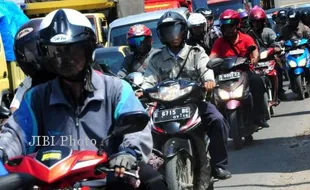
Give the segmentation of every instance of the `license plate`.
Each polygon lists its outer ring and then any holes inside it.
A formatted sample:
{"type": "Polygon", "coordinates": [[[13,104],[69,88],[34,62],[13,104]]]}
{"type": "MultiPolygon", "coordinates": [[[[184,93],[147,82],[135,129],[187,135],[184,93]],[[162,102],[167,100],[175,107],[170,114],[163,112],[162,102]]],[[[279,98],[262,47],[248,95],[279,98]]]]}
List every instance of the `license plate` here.
{"type": "Polygon", "coordinates": [[[304,50],[302,49],[295,49],[297,50],[293,50],[289,51],[289,54],[292,55],[297,55],[305,53],[304,52],[304,50]]]}
{"type": "Polygon", "coordinates": [[[256,68],[269,67],[269,62],[259,62],[257,66],[254,67],[256,68]]]}
{"type": "Polygon", "coordinates": [[[161,110],[160,111],[158,110],[153,113],[153,117],[154,123],[158,123],[170,121],[180,120],[190,118],[190,107],[179,107],[177,108],[161,110]]]}
{"type": "Polygon", "coordinates": [[[219,75],[218,78],[219,81],[225,81],[229,80],[238,79],[240,78],[241,74],[240,72],[229,72],[231,73],[223,74],[219,75]]]}

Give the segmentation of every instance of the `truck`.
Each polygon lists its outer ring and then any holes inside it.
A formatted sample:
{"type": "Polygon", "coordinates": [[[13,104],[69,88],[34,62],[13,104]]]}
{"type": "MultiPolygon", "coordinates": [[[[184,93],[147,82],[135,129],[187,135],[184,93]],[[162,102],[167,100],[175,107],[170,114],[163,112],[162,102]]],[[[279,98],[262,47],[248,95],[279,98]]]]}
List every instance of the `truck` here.
{"type": "Polygon", "coordinates": [[[189,12],[192,12],[193,10],[192,4],[192,0],[145,0],[145,12],[150,12],[158,10],[168,9],[184,7],[188,8],[189,12]]]}

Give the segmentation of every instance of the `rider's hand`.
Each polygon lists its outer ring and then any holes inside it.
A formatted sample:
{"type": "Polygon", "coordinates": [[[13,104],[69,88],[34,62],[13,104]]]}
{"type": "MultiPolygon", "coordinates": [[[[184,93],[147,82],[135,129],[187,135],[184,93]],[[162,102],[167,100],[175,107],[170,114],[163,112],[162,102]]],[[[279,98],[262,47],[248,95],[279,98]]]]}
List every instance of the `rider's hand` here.
{"type": "Polygon", "coordinates": [[[277,53],[281,52],[282,51],[280,47],[274,47],[274,51],[277,53]]]}
{"type": "Polygon", "coordinates": [[[128,170],[133,170],[137,165],[137,161],[136,156],[135,158],[132,154],[126,153],[122,153],[124,154],[120,154],[113,158],[109,161],[110,168],[114,168],[115,170],[115,176],[118,177],[123,177],[124,175],[125,170],[130,171],[128,170]]]}
{"type": "Polygon", "coordinates": [[[204,88],[205,86],[206,91],[212,91],[216,85],[214,81],[208,81],[204,83],[204,88]]]}
{"type": "Polygon", "coordinates": [[[139,97],[143,96],[143,91],[141,90],[137,90],[135,91],[135,95],[137,98],[141,98],[139,97]]]}

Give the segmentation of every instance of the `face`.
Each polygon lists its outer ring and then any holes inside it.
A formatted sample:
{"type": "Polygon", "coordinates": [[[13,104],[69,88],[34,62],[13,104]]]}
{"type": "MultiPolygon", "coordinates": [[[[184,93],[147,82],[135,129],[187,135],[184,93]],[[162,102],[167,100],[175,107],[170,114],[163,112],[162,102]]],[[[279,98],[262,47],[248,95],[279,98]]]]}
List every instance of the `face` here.
{"type": "Polygon", "coordinates": [[[207,17],[207,26],[208,28],[212,26],[213,26],[214,20],[215,19],[211,16],[209,17],[207,17]]]}
{"type": "Polygon", "coordinates": [[[185,26],[181,24],[175,24],[171,25],[163,26],[161,29],[161,33],[167,42],[171,47],[179,47],[182,43],[184,39],[183,38],[185,30],[185,26]]]}
{"type": "Polygon", "coordinates": [[[224,36],[229,37],[235,37],[233,36],[237,35],[237,25],[233,24],[226,24],[221,26],[223,33],[224,36]]]}
{"type": "Polygon", "coordinates": [[[73,78],[80,74],[85,68],[87,64],[86,55],[83,45],[79,44],[75,44],[71,45],[55,46],[51,45],[47,47],[47,52],[50,59],[49,63],[53,68],[57,74],[66,78],[73,78]]]}
{"type": "Polygon", "coordinates": [[[259,20],[254,20],[252,21],[253,27],[253,29],[256,30],[261,30],[263,27],[263,22],[259,20]]]}
{"type": "Polygon", "coordinates": [[[199,38],[201,38],[203,36],[205,31],[204,32],[205,25],[203,25],[199,26],[191,27],[191,31],[193,36],[199,38]]]}
{"type": "Polygon", "coordinates": [[[128,40],[128,44],[131,49],[131,51],[141,54],[145,54],[149,52],[151,50],[152,46],[152,39],[151,37],[139,36],[137,37],[129,38],[128,40]]]}

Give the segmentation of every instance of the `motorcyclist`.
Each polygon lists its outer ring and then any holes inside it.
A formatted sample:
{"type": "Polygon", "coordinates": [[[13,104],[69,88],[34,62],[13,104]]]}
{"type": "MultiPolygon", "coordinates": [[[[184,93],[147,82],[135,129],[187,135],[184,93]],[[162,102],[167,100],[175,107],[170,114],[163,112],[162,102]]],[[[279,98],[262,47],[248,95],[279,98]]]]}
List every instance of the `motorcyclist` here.
{"type": "Polygon", "coordinates": [[[56,77],[56,75],[44,69],[40,63],[41,62],[39,54],[37,47],[37,36],[42,19],[43,18],[35,18],[37,19],[32,19],[26,23],[17,31],[17,35],[15,36],[14,47],[14,51],[18,64],[26,76],[27,76],[17,89],[13,99],[10,106],[11,114],[20,106],[20,103],[25,92],[30,88],[38,84],[43,83],[56,77]]]}
{"type": "MultiPolygon", "coordinates": [[[[220,16],[221,29],[223,34],[223,37],[216,40],[211,52],[210,58],[218,58],[216,57],[224,58],[233,56],[237,56],[244,57],[246,54],[248,46],[254,45],[255,47],[255,43],[252,37],[239,31],[238,30],[240,22],[240,17],[237,11],[229,9],[226,9],[220,16]]],[[[265,114],[263,104],[264,106],[264,95],[265,89],[264,84],[260,76],[254,73],[252,69],[253,65],[257,65],[259,58],[259,54],[257,49],[251,53],[251,57],[250,61],[251,63],[247,72],[249,78],[250,88],[253,98],[253,107],[254,105],[253,114],[253,121],[258,125],[265,128],[269,126],[264,117],[265,114]]]]}
{"type": "Polygon", "coordinates": [[[205,17],[202,14],[198,13],[192,13],[189,17],[187,21],[189,32],[189,36],[186,44],[194,46],[199,45],[203,48],[204,48],[205,52],[210,52],[211,50],[208,45],[208,39],[209,37],[207,31],[207,21],[205,17]]]}
{"type": "Polygon", "coordinates": [[[149,28],[144,25],[140,24],[138,24],[129,28],[127,35],[127,42],[130,48],[130,49],[133,53],[130,54],[125,57],[122,70],[118,73],[118,75],[125,76],[130,73],[133,72],[139,72],[144,73],[149,61],[149,59],[152,55],[158,51],[160,50],[153,48],[152,47],[153,41],[152,36],[152,32],[149,28]]]}
{"type": "Polygon", "coordinates": [[[241,19],[240,28],[240,29],[243,33],[247,33],[248,31],[249,30],[250,30],[249,20],[249,16],[248,12],[244,9],[239,9],[237,10],[241,19]]]}
{"type": "Polygon", "coordinates": [[[301,20],[303,24],[309,27],[310,27],[310,9],[308,8],[304,8],[301,12],[301,20]]]}
{"type": "Polygon", "coordinates": [[[199,8],[194,11],[196,13],[200,13],[206,18],[207,22],[207,31],[208,37],[206,43],[208,46],[206,53],[209,55],[213,45],[216,39],[222,36],[222,34],[218,27],[214,25],[214,14],[212,10],[207,8],[199,8]]]}
{"type": "MultiPolygon", "coordinates": [[[[46,60],[45,61],[41,55],[40,57],[40,51],[37,44],[39,28],[42,20],[42,18],[36,18],[30,20],[22,26],[17,32],[14,41],[14,51],[16,58],[16,60],[24,73],[26,77],[17,89],[17,90],[10,105],[10,110],[13,114],[15,110],[19,108],[21,102],[24,95],[26,91],[35,86],[42,83],[46,82],[55,78],[57,76],[53,72],[47,71],[51,68],[44,68],[45,64],[43,64],[46,60]]],[[[92,63],[92,67],[96,70],[102,72],[101,68],[96,63],[92,63]]]]}
{"type": "Polygon", "coordinates": [[[301,14],[299,10],[295,9],[290,9],[287,14],[287,19],[288,19],[287,23],[282,29],[280,39],[285,41],[287,40],[294,39],[298,39],[302,38],[309,39],[310,37],[310,28],[302,23],[301,20],[301,14]]]}
{"type": "MultiPolygon", "coordinates": [[[[207,91],[211,91],[215,86],[213,71],[206,68],[206,64],[209,59],[207,55],[200,46],[190,46],[185,43],[188,31],[187,23],[183,16],[175,12],[168,11],[160,18],[157,24],[157,33],[161,41],[165,46],[156,54],[151,59],[145,73],[145,79],[142,88],[144,89],[152,87],[158,83],[167,79],[176,77],[180,73],[180,78],[185,78],[203,83],[207,91]]],[[[199,106],[203,124],[207,128],[212,129],[207,131],[210,141],[209,151],[211,156],[211,164],[213,176],[220,179],[227,179],[231,177],[231,173],[227,169],[228,162],[227,147],[226,149],[229,126],[226,120],[213,104],[202,101],[199,106]]]]}
{"type": "Polygon", "coordinates": [[[281,35],[282,28],[286,25],[287,21],[287,10],[283,9],[284,10],[279,10],[277,14],[277,17],[276,22],[273,29],[276,33],[278,37],[279,36],[281,35]]]}
{"type": "MultiPolygon", "coordinates": [[[[252,9],[250,12],[249,19],[249,23],[251,28],[252,29],[248,31],[248,34],[254,39],[256,43],[259,48],[259,51],[267,50],[270,47],[274,48],[275,53],[276,52],[281,52],[280,46],[278,42],[276,42],[276,37],[277,39],[276,33],[270,28],[266,27],[267,17],[267,16],[264,10],[260,8],[256,8],[258,9],[252,9]]],[[[280,85],[278,80],[278,76],[276,75],[274,76],[268,76],[271,80],[273,86],[274,92],[274,98],[272,102],[271,101],[271,105],[277,105],[279,104],[278,95],[278,86],[280,85]]]]}
{"type": "MultiPolygon", "coordinates": [[[[97,144],[91,143],[74,143],[63,140],[63,136],[70,137],[76,141],[91,139],[99,143],[101,139],[106,138],[115,126],[114,125],[120,114],[135,111],[144,111],[143,106],[136,98],[129,84],[116,77],[107,76],[93,70],[90,65],[92,61],[92,54],[96,46],[96,36],[88,19],[78,11],[71,9],[58,9],[45,16],[40,24],[39,43],[41,55],[47,60],[44,64],[58,75],[55,79],[36,86],[27,91],[19,107],[4,125],[0,134],[0,146],[7,154],[9,158],[34,152],[39,145],[33,137],[53,137],[56,145],[67,146],[75,150],[97,150],[97,144]]],[[[140,189],[168,189],[164,179],[152,168],[146,164],[152,149],[152,139],[151,130],[148,125],[143,131],[125,135],[119,140],[113,139],[109,140],[107,152],[110,154],[117,153],[115,157],[109,161],[110,167],[115,169],[115,175],[123,178],[123,172],[130,169],[138,162],[141,184],[140,189]]],[[[124,189],[112,184],[106,189],[124,189]]],[[[125,189],[132,189],[130,186],[125,189]]]]}

